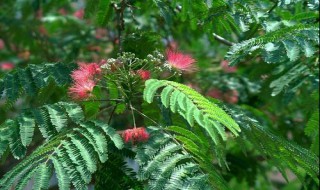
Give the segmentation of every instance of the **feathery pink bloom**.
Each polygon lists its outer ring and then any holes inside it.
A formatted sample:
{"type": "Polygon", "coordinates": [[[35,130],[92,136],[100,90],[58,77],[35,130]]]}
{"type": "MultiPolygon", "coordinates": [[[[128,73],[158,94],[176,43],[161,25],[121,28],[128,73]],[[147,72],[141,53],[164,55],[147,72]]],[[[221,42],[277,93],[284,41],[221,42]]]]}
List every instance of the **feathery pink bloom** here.
{"type": "Polygon", "coordinates": [[[80,100],[85,99],[91,96],[91,91],[92,93],[94,86],[97,84],[92,80],[86,80],[84,81],[76,81],[69,89],[69,94],[72,98],[72,99],[76,100],[80,100]]]}
{"type": "Polygon", "coordinates": [[[15,65],[13,63],[9,62],[2,62],[4,63],[0,63],[0,66],[1,70],[5,71],[9,71],[13,69],[14,69],[15,65]]]}
{"type": "Polygon", "coordinates": [[[73,13],[73,17],[74,16],[79,19],[83,19],[84,14],[84,10],[82,9],[81,9],[77,10],[77,11],[73,13]]]}
{"type": "Polygon", "coordinates": [[[235,104],[238,103],[239,99],[239,94],[237,90],[230,90],[229,92],[228,90],[224,96],[225,101],[231,104],[235,104]]]}
{"type": "Polygon", "coordinates": [[[150,71],[141,69],[140,68],[137,72],[140,76],[142,80],[146,80],[150,79],[151,75],[150,71]]]}
{"type": "Polygon", "coordinates": [[[218,99],[223,99],[223,94],[220,90],[216,89],[212,89],[207,92],[207,96],[208,96],[218,99]]]}
{"type": "Polygon", "coordinates": [[[137,128],[129,129],[125,130],[122,134],[123,139],[126,143],[131,142],[134,144],[138,142],[145,142],[149,139],[149,135],[145,128],[143,127],[139,127],[137,128]]]}
{"type": "Polygon", "coordinates": [[[166,54],[167,56],[167,60],[170,65],[175,68],[179,70],[186,71],[191,71],[195,69],[194,65],[193,65],[196,61],[197,60],[193,59],[191,55],[185,54],[175,51],[173,51],[169,49],[167,49],[166,54]]]}
{"type": "Polygon", "coordinates": [[[222,60],[224,61],[221,61],[220,65],[223,71],[227,73],[233,73],[237,71],[237,67],[233,66],[234,67],[230,67],[228,64],[230,63],[226,60],[222,60]]]}
{"type": "Polygon", "coordinates": [[[92,80],[95,76],[96,75],[101,73],[101,69],[99,65],[95,63],[86,64],[84,63],[79,63],[80,68],[72,72],[71,76],[72,78],[75,82],[80,81],[92,80]]]}

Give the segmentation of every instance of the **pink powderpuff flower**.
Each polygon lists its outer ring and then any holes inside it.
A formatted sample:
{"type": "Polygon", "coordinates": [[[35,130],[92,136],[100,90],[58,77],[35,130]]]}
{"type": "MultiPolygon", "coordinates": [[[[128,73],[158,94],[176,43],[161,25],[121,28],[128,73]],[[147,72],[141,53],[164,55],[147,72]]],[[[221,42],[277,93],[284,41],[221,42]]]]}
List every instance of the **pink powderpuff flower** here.
{"type": "Polygon", "coordinates": [[[122,134],[123,139],[125,142],[126,143],[131,142],[133,144],[140,142],[146,142],[149,138],[150,137],[149,134],[144,127],[139,127],[137,128],[129,129],[125,130],[122,134]]]}
{"type": "Polygon", "coordinates": [[[9,71],[13,69],[14,69],[15,65],[13,63],[9,62],[4,62],[0,64],[0,66],[1,70],[5,71],[9,71]]]}
{"type": "Polygon", "coordinates": [[[4,49],[5,45],[3,40],[1,38],[0,40],[0,50],[4,49]]]}
{"type": "Polygon", "coordinates": [[[196,61],[197,60],[193,59],[191,55],[185,54],[175,51],[173,51],[169,49],[167,49],[166,53],[167,57],[167,60],[170,66],[172,66],[172,67],[182,71],[191,71],[195,70],[195,66],[193,65],[196,61]]]}
{"type": "Polygon", "coordinates": [[[238,103],[239,99],[239,94],[237,90],[231,90],[227,92],[226,93],[224,96],[225,101],[231,104],[235,104],[238,103]]]}
{"type": "Polygon", "coordinates": [[[74,12],[73,16],[74,16],[79,19],[83,19],[84,15],[84,10],[82,9],[77,10],[76,12],[74,12]]]}
{"type": "Polygon", "coordinates": [[[227,73],[233,73],[237,71],[237,67],[233,66],[235,67],[230,67],[229,64],[230,63],[226,60],[222,60],[224,61],[221,61],[220,65],[223,71],[227,73]]]}
{"type": "Polygon", "coordinates": [[[82,100],[87,98],[91,96],[91,93],[96,84],[93,80],[86,80],[84,81],[76,81],[69,89],[69,95],[70,95],[72,99],[77,100],[82,100]]]}
{"type": "Polygon", "coordinates": [[[207,92],[207,96],[208,96],[218,99],[223,99],[223,94],[220,90],[216,89],[212,89],[207,92]]]}
{"type": "Polygon", "coordinates": [[[138,75],[140,75],[140,76],[142,80],[146,80],[150,79],[151,75],[150,71],[141,69],[137,71],[138,75]]]}
{"type": "Polygon", "coordinates": [[[84,63],[79,63],[79,69],[76,70],[72,72],[71,76],[72,78],[75,82],[80,81],[92,80],[95,76],[96,75],[101,73],[101,69],[99,65],[95,63],[86,64],[84,63]]]}

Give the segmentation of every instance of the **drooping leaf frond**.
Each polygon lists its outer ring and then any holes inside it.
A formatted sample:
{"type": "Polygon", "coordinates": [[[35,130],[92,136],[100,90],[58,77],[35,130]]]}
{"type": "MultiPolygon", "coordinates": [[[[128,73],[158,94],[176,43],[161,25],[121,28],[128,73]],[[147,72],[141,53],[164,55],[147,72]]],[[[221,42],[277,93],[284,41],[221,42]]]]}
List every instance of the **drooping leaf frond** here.
{"type": "Polygon", "coordinates": [[[104,189],[108,186],[108,189],[127,189],[142,190],[143,188],[143,184],[137,179],[136,172],[133,171],[133,169],[128,167],[128,162],[127,164],[122,156],[122,155],[121,155],[113,153],[109,154],[109,159],[104,163],[99,165],[97,172],[95,174],[95,189],[104,189]],[[111,172],[106,172],[106,171],[110,171],[111,172]]]}
{"type": "Polygon", "coordinates": [[[208,176],[209,183],[214,187],[218,189],[228,189],[227,184],[223,178],[219,173],[217,169],[213,163],[217,160],[219,165],[222,166],[227,165],[224,151],[225,147],[221,145],[213,145],[199,130],[186,129],[181,127],[175,126],[170,126],[165,128],[166,131],[174,132],[175,134],[174,138],[181,142],[183,146],[189,153],[193,155],[193,159],[197,161],[202,169],[208,176]]]}
{"type": "Polygon", "coordinates": [[[306,57],[311,57],[315,52],[314,44],[319,44],[319,29],[317,25],[307,24],[296,24],[298,25],[281,27],[281,29],[276,30],[259,37],[250,39],[237,44],[233,45],[231,49],[228,53],[226,57],[230,62],[231,65],[235,65],[237,63],[243,58],[249,54],[259,49],[263,49],[266,55],[264,57],[267,62],[274,62],[272,58],[276,56],[276,62],[284,61],[287,57],[291,61],[295,61],[299,56],[300,51],[304,52],[306,57]],[[282,58],[284,52],[287,56],[282,58]]]}
{"type": "Polygon", "coordinates": [[[144,91],[144,99],[149,103],[151,103],[158,89],[164,87],[161,91],[160,95],[161,97],[161,101],[165,107],[170,108],[173,113],[178,113],[187,120],[192,127],[195,123],[195,122],[205,129],[215,143],[218,144],[220,143],[218,133],[222,139],[225,140],[227,139],[226,133],[222,125],[226,126],[236,137],[240,129],[237,123],[227,114],[220,108],[217,105],[213,104],[201,95],[192,89],[184,85],[175,82],[163,80],[149,79],[146,83],[146,87],[144,91]]]}
{"type": "MultiPolygon", "coordinates": [[[[275,79],[269,85],[272,90],[271,96],[275,96],[281,93],[281,92],[285,92],[285,94],[293,94],[302,86],[307,82],[318,83],[317,80],[317,73],[319,72],[318,68],[311,68],[316,66],[314,66],[310,64],[301,64],[301,62],[297,62],[288,63],[284,63],[275,68],[273,75],[275,75],[275,79]]],[[[308,62],[314,62],[316,61],[312,59],[308,59],[308,62]]]]}
{"type": "Polygon", "coordinates": [[[314,102],[316,106],[311,115],[304,130],[305,134],[309,136],[312,140],[312,144],[310,149],[316,154],[319,155],[319,108],[317,107],[319,104],[319,91],[315,91],[315,92],[311,94],[312,103],[313,102],[314,102]]]}
{"type": "Polygon", "coordinates": [[[1,189],[9,189],[13,187],[17,184],[16,189],[23,189],[29,180],[34,179],[35,181],[35,186],[39,189],[46,189],[49,184],[49,180],[52,175],[53,168],[57,176],[60,189],[69,189],[71,182],[76,189],[87,189],[87,184],[91,181],[92,177],[91,175],[97,170],[97,164],[99,161],[103,163],[107,160],[108,150],[108,142],[113,142],[118,148],[122,148],[123,144],[120,136],[116,133],[114,129],[97,121],[82,121],[74,122],[70,121],[68,125],[72,126],[65,129],[64,132],[50,139],[37,149],[30,155],[23,160],[12,169],[4,175],[0,182],[1,189]]]}
{"type": "Polygon", "coordinates": [[[36,109],[29,109],[22,113],[15,119],[7,119],[4,123],[0,125],[0,144],[3,146],[0,146],[0,157],[7,148],[9,146],[12,153],[15,158],[19,159],[23,157],[26,152],[26,148],[31,142],[33,138],[35,127],[38,127],[42,135],[45,139],[49,139],[55,136],[65,128],[67,128],[70,121],[77,123],[83,121],[84,119],[83,113],[81,107],[73,103],[60,102],[55,104],[50,105],[46,105],[36,109]]]}
{"type": "Polygon", "coordinates": [[[148,181],[147,189],[161,189],[172,190],[179,189],[183,190],[190,189],[212,189],[208,184],[208,176],[202,173],[200,169],[199,165],[192,161],[192,156],[183,150],[182,146],[176,143],[169,135],[161,133],[159,130],[152,127],[149,127],[151,137],[147,143],[142,145],[138,147],[136,158],[140,166],[140,169],[138,173],[138,178],[143,181],[149,180],[148,181]]]}
{"type": "Polygon", "coordinates": [[[246,115],[241,109],[234,107],[230,108],[225,106],[225,108],[239,124],[242,130],[241,134],[238,138],[249,141],[258,151],[265,155],[265,158],[269,160],[273,164],[278,167],[279,170],[287,180],[285,168],[289,168],[298,176],[301,181],[303,181],[305,173],[309,174],[319,185],[319,178],[318,180],[319,170],[319,159],[316,155],[294,143],[286,140],[274,134],[269,130],[265,127],[261,126],[256,120],[246,115]]]}

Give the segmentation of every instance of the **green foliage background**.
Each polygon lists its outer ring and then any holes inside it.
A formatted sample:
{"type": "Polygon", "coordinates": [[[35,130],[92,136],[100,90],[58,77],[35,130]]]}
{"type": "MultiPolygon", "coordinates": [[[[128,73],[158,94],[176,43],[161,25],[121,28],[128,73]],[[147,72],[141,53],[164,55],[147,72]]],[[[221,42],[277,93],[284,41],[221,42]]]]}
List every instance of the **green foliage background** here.
{"type": "MultiPolygon", "coordinates": [[[[0,66],[7,62],[15,65],[13,70],[0,69],[0,189],[22,189],[27,186],[37,189],[68,189],[72,187],[85,190],[89,184],[101,190],[107,185],[112,189],[291,189],[319,189],[319,0],[264,0],[260,1],[244,0],[148,0],[144,1],[130,0],[14,0],[0,2],[0,66]],[[147,56],[156,50],[164,54],[167,47],[177,47],[181,51],[189,53],[197,60],[197,71],[175,76],[169,80],[152,79],[132,90],[121,92],[116,88],[122,84],[131,84],[135,78],[121,77],[121,73],[106,77],[110,82],[94,90],[95,95],[102,98],[119,99],[126,93],[138,98],[132,101],[136,108],[137,125],[146,127],[151,135],[149,142],[136,145],[124,144],[118,132],[133,124],[128,102],[72,102],[66,91],[71,84],[70,73],[77,68],[77,62],[98,62],[102,59],[117,58],[125,63],[135,58],[148,65],[149,70],[154,69],[147,56]],[[130,54],[120,56],[119,52],[132,52],[134,56],[130,54]],[[222,63],[226,63],[237,68],[232,70],[222,63]],[[138,163],[140,168],[134,168],[138,163]]],[[[154,72],[153,78],[160,77],[154,72]]]]}

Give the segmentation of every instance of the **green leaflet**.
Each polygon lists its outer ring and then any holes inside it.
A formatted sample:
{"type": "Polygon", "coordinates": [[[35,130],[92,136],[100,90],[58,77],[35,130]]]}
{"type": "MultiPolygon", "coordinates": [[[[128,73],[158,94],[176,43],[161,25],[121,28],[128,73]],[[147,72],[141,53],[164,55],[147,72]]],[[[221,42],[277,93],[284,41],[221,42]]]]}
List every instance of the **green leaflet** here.
{"type": "Polygon", "coordinates": [[[105,134],[109,136],[112,141],[113,141],[115,145],[118,149],[122,149],[124,145],[123,141],[121,137],[115,130],[116,129],[114,129],[110,127],[106,124],[100,121],[93,121],[93,122],[96,126],[101,128],[105,133],[105,134]]]}
{"type": "Polygon", "coordinates": [[[178,83],[170,81],[150,79],[146,82],[143,98],[149,103],[151,103],[158,89],[164,87],[161,91],[160,95],[161,97],[161,101],[165,107],[170,108],[173,113],[178,112],[181,116],[185,118],[192,127],[195,121],[208,132],[214,142],[218,144],[219,142],[217,134],[219,134],[223,140],[227,140],[225,132],[223,128],[219,123],[223,124],[225,126],[236,136],[237,136],[240,129],[237,123],[227,114],[220,108],[216,105],[212,103],[201,95],[195,91],[188,87],[178,83]]]}
{"type": "Polygon", "coordinates": [[[49,185],[49,181],[51,177],[52,173],[52,165],[40,165],[35,172],[34,177],[35,182],[34,183],[33,189],[37,190],[48,189],[49,185]]]}
{"type": "Polygon", "coordinates": [[[112,10],[110,6],[111,4],[111,0],[100,0],[98,4],[97,16],[96,18],[99,25],[104,26],[108,23],[107,22],[111,15],[110,13],[112,10]]]}
{"type": "Polygon", "coordinates": [[[34,132],[35,122],[34,117],[33,119],[30,115],[24,114],[22,114],[17,120],[19,124],[20,128],[20,136],[23,146],[27,146],[31,143],[34,132]]]}
{"type": "Polygon", "coordinates": [[[66,170],[63,166],[61,162],[54,156],[51,159],[53,163],[58,180],[58,183],[59,189],[64,190],[69,190],[70,188],[70,180],[66,170]]]}

